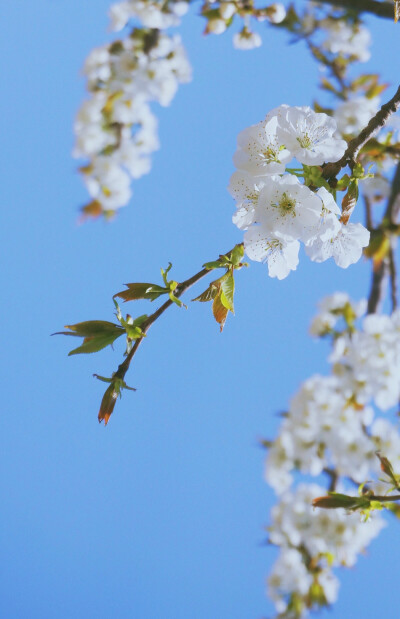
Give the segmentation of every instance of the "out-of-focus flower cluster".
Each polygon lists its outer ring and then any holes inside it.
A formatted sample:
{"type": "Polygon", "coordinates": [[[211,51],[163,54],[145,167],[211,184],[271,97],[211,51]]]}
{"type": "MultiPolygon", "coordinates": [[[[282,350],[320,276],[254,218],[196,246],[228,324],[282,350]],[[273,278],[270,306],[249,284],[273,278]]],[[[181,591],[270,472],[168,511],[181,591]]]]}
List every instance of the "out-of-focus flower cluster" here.
{"type": "Polygon", "coordinates": [[[370,480],[376,480],[380,472],[380,464],[374,453],[379,450],[392,462],[395,469],[400,469],[400,434],[397,425],[379,415],[379,411],[386,411],[398,405],[400,397],[400,311],[395,311],[391,316],[371,314],[361,318],[366,308],[366,301],[355,303],[344,293],[337,293],[321,301],[319,314],[312,321],[310,332],[315,336],[332,338],[332,352],[330,356],[331,374],[327,376],[315,375],[305,381],[292,399],[276,439],[269,443],[266,464],[266,479],[280,497],[278,505],[273,508],[269,540],[281,548],[281,553],[268,581],[270,595],[275,601],[279,612],[286,611],[294,603],[303,609],[318,604],[329,604],[336,598],[337,582],[330,569],[338,565],[353,565],[358,555],[379,532],[383,525],[382,519],[375,515],[368,523],[360,522],[360,514],[347,515],[343,510],[312,510],[311,500],[327,491],[312,485],[301,485],[292,491],[291,487],[299,473],[309,476],[318,476],[325,472],[334,480],[348,479],[357,484],[370,480]]]}
{"type": "Polygon", "coordinates": [[[222,34],[231,26],[236,15],[243,20],[243,28],[233,36],[233,44],[236,49],[248,50],[262,46],[262,39],[259,33],[252,30],[251,25],[251,17],[258,22],[268,21],[272,24],[279,24],[286,18],[286,10],[283,4],[279,3],[274,3],[261,8],[255,7],[253,3],[244,0],[228,1],[221,1],[217,0],[216,2],[204,2],[202,9],[202,16],[206,18],[207,22],[205,30],[205,34],[222,34]]]}
{"type": "Polygon", "coordinates": [[[348,144],[338,134],[335,120],[323,113],[316,113],[308,107],[291,107],[284,104],[271,111],[263,121],[244,130],[238,135],[238,148],[234,156],[234,163],[238,169],[231,178],[228,189],[236,201],[237,210],[233,217],[234,223],[241,229],[245,230],[244,243],[246,253],[251,259],[268,263],[269,276],[281,279],[297,268],[300,242],[304,243],[307,255],[314,261],[321,262],[332,256],[337,264],[344,268],[359,260],[363,249],[369,243],[369,232],[361,225],[340,221],[341,212],[330,191],[324,185],[316,192],[300,182],[299,177],[310,180],[314,170],[317,174],[319,169],[311,167],[340,160],[348,144]],[[302,169],[285,168],[293,158],[303,165],[302,169]]]}
{"type": "Polygon", "coordinates": [[[131,178],[136,179],[149,172],[151,165],[151,155],[159,146],[157,131],[157,120],[148,106],[154,101],[164,106],[169,105],[175,94],[179,84],[191,81],[191,68],[179,36],[165,33],[163,29],[179,24],[180,18],[188,8],[188,2],[172,2],[165,6],[160,3],[134,0],[112,5],[110,13],[112,30],[121,30],[131,19],[142,21],[143,27],[134,29],[125,38],[93,50],[89,55],[84,66],[90,98],[83,103],[77,115],[75,126],[76,142],[74,156],[88,160],[80,169],[92,201],[82,209],[86,215],[112,214],[116,209],[127,204],[131,196],[131,178]]]}

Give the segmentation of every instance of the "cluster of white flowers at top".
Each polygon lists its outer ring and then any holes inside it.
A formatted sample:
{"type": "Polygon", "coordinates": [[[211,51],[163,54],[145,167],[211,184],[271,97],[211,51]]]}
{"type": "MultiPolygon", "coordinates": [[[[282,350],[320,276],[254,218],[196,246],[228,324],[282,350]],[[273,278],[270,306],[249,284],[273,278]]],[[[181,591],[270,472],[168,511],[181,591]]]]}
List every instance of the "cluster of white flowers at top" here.
{"type": "Polygon", "coordinates": [[[371,36],[369,30],[360,24],[350,24],[341,19],[336,20],[332,18],[327,18],[320,23],[321,27],[327,31],[327,37],[321,46],[331,53],[353,58],[361,62],[366,62],[371,56],[369,49],[371,42],[371,36]]]}
{"type": "Polygon", "coordinates": [[[316,113],[308,107],[293,107],[283,104],[269,113],[263,121],[244,130],[238,136],[238,148],[232,160],[238,169],[231,177],[228,189],[236,201],[237,209],[232,221],[241,229],[245,230],[244,243],[246,254],[253,260],[268,263],[269,276],[281,279],[297,268],[300,241],[304,243],[307,255],[314,261],[320,262],[332,257],[339,266],[344,268],[359,260],[363,249],[369,243],[369,232],[361,224],[343,223],[339,219],[341,212],[332,195],[324,186],[315,193],[301,183],[296,175],[285,173],[285,165],[294,157],[301,163],[308,166],[319,165],[329,161],[337,161],[344,153],[348,143],[336,135],[337,127],[335,120],[323,113],[316,113]]]}
{"type": "Polygon", "coordinates": [[[272,521],[269,531],[269,540],[282,549],[268,579],[268,593],[275,603],[278,612],[285,613],[293,596],[303,597],[313,590],[328,604],[333,603],[337,597],[339,582],[332,572],[332,568],[340,565],[353,566],[357,559],[357,555],[365,549],[373,538],[377,536],[385,524],[382,518],[376,516],[365,523],[360,523],[359,514],[347,514],[342,510],[313,510],[311,503],[314,498],[326,493],[325,489],[314,484],[306,485],[300,484],[295,491],[286,493],[272,511],[272,521]],[[311,570],[307,568],[311,561],[315,562],[311,570]]]}
{"type": "Polygon", "coordinates": [[[361,523],[359,514],[346,515],[340,510],[311,510],[311,500],[326,493],[326,489],[310,486],[299,486],[295,492],[289,490],[296,471],[316,477],[324,471],[333,471],[336,477],[348,478],[358,483],[376,479],[380,472],[380,464],[375,454],[377,449],[390,460],[395,470],[400,470],[400,434],[397,426],[387,419],[377,417],[378,409],[385,411],[398,405],[400,397],[400,311],[395,311],[391,316],[374,314],[361,318],[366,309],[366,300],[354,304],[346,293],[336,293],[322,301],[318,315],[312,320],[311,333],[321,337],[329,335],[332,339],[333,351],[329,359],[332,364],[332,373],[328,376],[315,375],[305,381],[291,401],[276,440],[269,444],[265,475],[268,482],[281,497],[279,505],[273,509],[269,541],[281,547],[282,552],[269,580],[269,591],[280,612],[284,611],[291,595],[304,596],[317,581],[327,603],[335,600],[337,587],[326,563],[317,562],[328,553],[330,558],[329,565],[354,565],[357,555],[382,528],[382,519],[375,517],[370,523],[361,523]],[[317,571],[310,570],[304,554],[319,565],[317,571]],[[360,329],[356,326],[361,321],[360,329]]]}
{"type": "Polygon", "coordinates": [[[172,1],[166,3],[162,3],[152,0],[128,0],[112,5],[109,12],[110,16],[112,30],[118,31],[124,28],[131,19],[139,19],[144,27],[163,30],[180,24],[180,18],[187,13],[189,6],[189,2],[184,0],[172,1]]]}
{"type": "MultiPolygon", "coordinates": [[[[260,35],[250,29],[250,22],[249,7],[239,2],[229,1],[207,3],[203,10],[203,14],[208,20],[205,33],[222,34],[231,24],[235,15],[244,16],[244,25],[241,31],[234,34],[233,39],[233,44],[236,49],[247,50],[262,46],[262,39],[260,35]]],[[[264,8],[253,8],[251,14],[257,21],[262,21],[267,20],[274,25],[280,23],[286,18],[286,8],[280,3],[274,3],[264,8]]]]}
{"type": "Polygon", "coordinates": [[[136,28],[127,38],[93,50],[85,62],[84,69],[91,98],[83,103],[77,115],[75,126],[76,142],[74,156],[87,159],[88,163],[81,170],[89,193],[100,211],[112,211],[127,204],[131,196],[130,181],[149,172],[151,165],[150,155],[159,147],[157,131],[157,120],[150,110],[149,104],[154,101],[164,106],[169,105],[177,90],[178,84],[191,81],[191,68],[178,35],[171,36],[156,29],[174,25],[187,6],[186,2],[170,3],[168,10],[154,2],[131,1],[114,5],[111,10],[113,29],[123,28],[129,19],[136,17],[153,30],[136,28]]]}

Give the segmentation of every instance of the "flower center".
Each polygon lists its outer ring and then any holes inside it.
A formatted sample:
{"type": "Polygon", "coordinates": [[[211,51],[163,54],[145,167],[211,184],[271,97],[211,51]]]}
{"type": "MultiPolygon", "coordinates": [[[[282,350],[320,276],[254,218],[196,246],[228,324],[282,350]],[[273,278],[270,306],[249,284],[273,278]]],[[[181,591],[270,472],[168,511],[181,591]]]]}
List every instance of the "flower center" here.
{"type": "Polygon", "coordinates": [[[267,149],[262,152],[262,154],[267,163],[273,162],[277,162],[280,163],[279,159],[278,158],[276,150],[271,147],[268,147],[267,149]]]}
{"type": "Polygon", "coordinates": [[[300,137],[298,137],[296,138],[302,148],[309,149],[313,145],[313,141],[307,132],[300,137]]]}
{"type": "Polygon", "coordinates": [[[294,211],[296,204],[296,199],[291,196],[288,193],[284,192],[281,197],[279,201],[279,205],[278,205],[281,211],[282,215],[285,215],[289,213],[294,211]]]}

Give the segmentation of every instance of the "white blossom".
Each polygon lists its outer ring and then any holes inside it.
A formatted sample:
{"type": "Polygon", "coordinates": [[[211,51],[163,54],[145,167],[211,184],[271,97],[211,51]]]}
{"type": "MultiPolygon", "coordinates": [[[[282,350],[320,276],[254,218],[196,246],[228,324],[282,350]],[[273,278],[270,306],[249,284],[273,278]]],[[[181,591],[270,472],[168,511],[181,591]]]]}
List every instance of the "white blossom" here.
{"type": "Polygon", "coordinates": [[[286,10],[283,4],[279,3],[274,3],[268,7],[268,18],[270,22],[275,24],[280,23],[285,19],[286,15],[286,10]]]}
{"type": "Polygon", "coordinates": [[[288,174],[281,177],[277,176],[265,177],[264,186],[260,192],[256,208],[256,219],[274,234],[285,236],[293,240],[301,240],[305,242],[316,234],[320,220],[322,209],[322,202],[317,195],[305,186],[301,184],[296,176],[288,174]]]}
{"type": "Polygon", "coordinates": [[[371,41],[370,32],[364,26],[358,25],[351,26],[343,20],[336,20],[328,18],[322,22],[322,25],[328,33],[327,39],[323,42],[323,47],[334,54],[340,54],[356,58],[362,62],[369,60],[370,56],[369,48],[371,41]]]}
{"type": "Polygon", "coordinates": [[[244,170],[237,170],[231,177],[228,187],[229,193],[235,198],[237,210],[233,217],[233,221],[239,229],[247,229],[251,224],[255,222],[255,207],[257,203],[260,191],[264,185],[263,178],[254,177],[244,170]]]}
{"type": "Polygon", "coordinates": [[[335,120],[323,113],[316,113],[309,107],[288,107],[285,114],[280,116],[277,131],[278,138],[299,162],[309,165],[319,165],[328,161],[333,162],[339,160],[345,152],[347,145],[345,141],[334,136],[337,128],[335,120]]]}
{"type": "Polygon", "coordinates": [[[249,258],[256,261],[267,263],[270,277],[285,278],[291,270],[296,270],[298,263],[298,254],[300,245],[297,240],[291,240],[277,234],[273,235],[268,229],[261,225],[253,225],[245,232],[244,239],[244,245],[245,251],[249,258]]]}
{"type": "Polygon", "coordinates": [[[359,133],[368,123],[371,118],[376,114],[379,109],[379,98],[356,97],[340,104],[334,111],[334,119],[336,120],[338,132],[343,135],[354,135],[359,133]]]}
{"type": "Polygon", "coordinates": [[[385,177],[375,174],[371,179],[371,177],[363,179],[360,187],[364,196],[372,200],[377,202],[389,197],[391,188],[389,181],[385,177]]]}
{"type": "Polygon", "coordinates": [[[254,176],[263,176],[267,175],[280,174],[285,171],[285,165],[292,157],[288,150],[283,147],[283,143],[279,141],[276,133],[278,121],[277,117],[269,118],[268,115],[265,120],[240,132],[237,139],[237,150],[234,155],[233,160],[235,166],[240,169],[246,170],[254,176]]]}
{"type": "Polygon", "coordinates": [[[261,36],[257,33],[253,32],[249,30],[245,27],[244,29],[234,35],[233,40],[233,45],[236,49],[245,50],[249,50],[262,46],[262,41],[261,36]]]}
{"type": "Polygon", "coordinates": [[[362,224],[358,223],[355,224],[349,223],[346,225],[342,225],[338,233],[331,236],[324,240],[315,236],[306,247],[306,252],[312,261],[318,262],[322,262],[332,257],[340,268],[346,268],[351,264],[356,263],[360,258],[362,254],[362,249],[368,245],[370,236],[369,232],[362,224]]]}

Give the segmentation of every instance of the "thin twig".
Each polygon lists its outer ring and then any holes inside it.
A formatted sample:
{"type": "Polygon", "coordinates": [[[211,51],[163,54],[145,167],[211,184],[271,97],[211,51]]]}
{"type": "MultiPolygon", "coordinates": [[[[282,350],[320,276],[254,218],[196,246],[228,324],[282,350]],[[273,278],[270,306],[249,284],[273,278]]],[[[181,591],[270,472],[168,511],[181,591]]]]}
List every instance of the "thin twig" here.
{"type": "Polygon", "coordinates": [[[400,494],[396,495],[391,495],[393,496],[387,495],[373,495],[367,497],[371,499],[371,500],[383,502],[387,502],[398,501],[400,500],[400,494]]]}
{"type": "Polygon", "coordinates": [[[396,266],[394,258],[394,250],[393,245],[391,245],[388,256],[389,260],[390,285],[391,289],[391,295],[392,313],[397,309],[398,302],[397,304],[397,277],[396,266]]]}
{"type": "Polygon", "coordinates": [[[360,13],[366,12],[371,13],[379,17],[394,19],[394,7],[385,1],[379,2],[376,0],[317,0],[321,3],[328,4],[360,13]]]}
{"type": "Polygon", "coordinates": [[[361,131],[359,135],[351,140],[342,158],[336,162],[326,164],[323,169],[323,176],[326,178],[332,178],[336,177],[340,170],[348,165],[353,168],[355,164],[357,156],[361,148],[365,145],[367,141],[382,129],[391,115],[396,112],[400,105],[400,85],[394,96],[388,102],[384,104],[374,117],[369,122],[365,128],[361,131]]]}
{"type": "Polygon", "coordinates": [[[383,302],[385,296],[387,279],[387,264],[385,260],[382,260],[381,265],[373,271],[372,278],[371,287],[369,296],[368,301],[367,314],[373,314],[378,312],[383,302]]]}
{"type": "Polygon", "coordinates": [[[366,228],[370,231],[374,230],[373,229],[373,225],[372,210],[371,200],[366,196],[364,196],[365,210],[366,224],[366,228]]]}
{"type": "MultiPolygon", "coordinates": [[[[142,323],[141,327],[143,334],[140,338],[136,339],[134,344],[124,361],[119,365],[114,377],[124,379],[125,375],[129,368],[131,362],[139,347],[151,326],[170,306],[175,303],[169,299],[161,306],[142,323]]],[[[203,268],[202,270],[178,285],[174,292],[175,297],[180,298],[189,288],[211,272],[210,269],[203,268]]],[[[228,252],[221,255],[229,255],[233,249],[228,252]]]]}
{"type": "MultiPolygon", "coordinates": [[[[368,300],[368,314],[376,313],[383,301],[385,295],[388,266],[387,260],[383,260],[378,268],[373,271],[372,277],[371,288],[368,300]]],[[[387,205],[384,216],[390,223],[395,224],[400,212],[400,163],[399,163],[392,183],[391,192],[387,205]]],[[[394,273],[394,279],[396,279],[396,273],[394,273]]],[[[395,293],[397,298],[397,291],[395,293]]],[[[392,302],[393,304],[393,295],[392,302]]]]}

